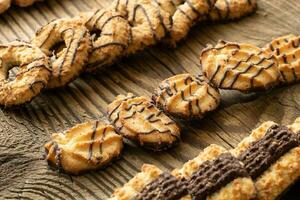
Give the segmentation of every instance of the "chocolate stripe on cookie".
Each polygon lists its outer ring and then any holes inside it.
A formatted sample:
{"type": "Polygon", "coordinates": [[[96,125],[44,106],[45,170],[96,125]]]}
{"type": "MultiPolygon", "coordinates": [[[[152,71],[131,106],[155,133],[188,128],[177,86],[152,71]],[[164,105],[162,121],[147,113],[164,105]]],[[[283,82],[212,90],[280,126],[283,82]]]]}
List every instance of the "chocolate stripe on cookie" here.
{"type": "Polygon", "coordinates": [[[207,197],[226,185],[235,179],[239,177],[246,177],[248,176],[247,172],[239,161],[229,153],[223,153],[215,159],[211,161],[206,161],[200,165],[199,170],[193,173],[191,177],[187,181],[187,185],[188,191],[192,198],[193,199],[201,200],[205,200],[207,197]]]}
{"type": "Polygon", "coordinates": [[[186,195],[187,193],[186,185],[185,181],[176,179],[175,177],[168,173],[164,172],[163,172],[154,180],[144,187],[142,191],[136,196],[132,199],[135,200],[176,200],[186,195]]]}
{"type": "Polygon", "coordinates": [[[275,162],[282,156],[290,150],[295,147],[299,146],[300,142],[298,136],[292,132],[285,126],[273,125],[267,131],[264,137],[259,140],[255,142],[244,152],[238,157],[244,164],[246,169],[252,178],[255,179],[258,177],[275,162]]]}

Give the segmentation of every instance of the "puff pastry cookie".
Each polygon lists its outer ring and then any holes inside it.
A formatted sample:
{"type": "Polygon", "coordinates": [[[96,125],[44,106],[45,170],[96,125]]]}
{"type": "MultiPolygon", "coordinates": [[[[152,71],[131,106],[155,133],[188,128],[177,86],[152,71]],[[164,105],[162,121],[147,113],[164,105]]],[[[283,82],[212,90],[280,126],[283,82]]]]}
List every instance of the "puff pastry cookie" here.
{"type": "Polygon", "coordinates": [[[220,95],[218,89],[212,86],[208,81],[203,75],[194,76],[190,74],[180,74],[169,78],[163,81],[154,92],[152,98],[158,107],[162,109],[167,113],[185,119],[202,118],[208,112],[212,111],[216,109],[220,102],[220,95]]]}
{"type": "Polygon", "coordinates": [[[78,174],[85,171],[98,169],[106,165],[120,155],[123,145],[121,136],[116,133],[114,127],[103,122],[99,121],[92,121],[77,125],[66,131],[61,133],[54,133],[51,137],[51,141],[45,144],[46,156],[47,161],[52,165],[56,166],[60,170],[73,174],[78,174]]]}
{"type": "Polygon", "coordinates": [[[220,88],[238,90],[244,92],[250,92],[260,90],[266,90],[273,87],[279,83],[279,74],[277,66],[277,61],[274,56],[271,55],[267,52],[253,45],[241,43],[242,44],[220,41],[215,47],[209,46],[201,52],[200,61],[204,74],[213,84],[220,88]]]}
{"type": "Polygon", "coordinates": [[[280,81],[286,84],[289,83],[293,83],[299,81],[300,79],[300,37],[291,34],[289,35],[283,36],[275,39],[270,43],[266,45],[265,50],[268,52],[272,53],[277,58],[278,62],[278,67],[280,74],[280,81]]]}
{"type": "Polygon", "coordinates": [[[245,167],[255,182],[255,186],[258,194],[258,199],[263,200],[272,200],[276,199],[290,186],[297,180],[300,178],[300,146],[299,135],[291,131],[286,126],[282,126],[270,121],[264,123],[257,128],[253,130],[251,134],[242,141],[232,152],[244,163],[245,167]]]}
{"type": "Polygon", "coordinates": [[[89,53],[91,49],[91,42],[89,33],[80,20],[75,21],[71,19],[57,19],[47,24],[37,31],[35,36],[32,40],[32,44],[42,49],[45,54],[51,57],[52,69],[52,75],[47,86],[49,88],[53,88],[60,87],[64,86],[76,78],[83,71],[88,58],[89,53]]]}
{"type": "Polygon", "coordinates": [[[144,164],[142,167],[141,172],[136,175],[127,183],[123,187],[116,189],[112,196],[109,200],[133,200],[131,199],[140,200],[169,200],[178,199],[187,193],[184,181],[176,179],[175,177],[168,173],[162,171],[154,165],[144,164]]]}
{"type": "Polygon", "coordinates": [[[39,48],[35,47],[30,44],[23,42],[16,41],[9,43],[0,45],[0,105],[6,106],[6,107],[24,104],[25,103],[31,100],[40,93],[42,89],[46,86],[50,76],[51,70],[49,64],[49,59],[39,48]],[[10,70],[17,65],[18,69],[14,80],[9,80],[9,70],[10,70]]]}
{"type": "Polygon", "coordinates": [[[206,148],[195,158],[184,164],[182,168],[176,169],[171,173],[179,179],[186,180],[188,195],[182,198],[183,200],[196,199],[219,200],[227,199],[236,200],[247,200],[254,199],[256,195],[254,184],[244,167],[242,163],[222,147],[215,145],[211,145],[206,148]]]}
{"type": "Polygon", "coordinates": [[[127,96],[121,95],[117,96],[115,100],[110,104],[108,106],[108,117],[110,121],[116,128],[119,133],[123,136],[131,140],[135,141],[142,146],[149,149],[157,151],[166,149],[172,146],[177,143],[180,139],[180,129],[178,125],[161,111],[157,108],[146,98],[142,96],[141,97],[137,97],[130,93],[128,93],[127,96]]]}

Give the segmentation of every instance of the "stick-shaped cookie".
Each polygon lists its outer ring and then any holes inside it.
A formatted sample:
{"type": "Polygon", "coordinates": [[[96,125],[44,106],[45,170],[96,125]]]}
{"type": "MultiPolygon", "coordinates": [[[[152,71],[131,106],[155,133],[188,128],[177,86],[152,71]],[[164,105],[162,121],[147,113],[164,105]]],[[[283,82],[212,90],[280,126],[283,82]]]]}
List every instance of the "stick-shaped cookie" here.
{"type": "Polygon", "coordinates": [[[293,83],[299,81],[300,79],[300,36],[296,36],[291,34],[289,35],[284,36],[274,39],[273,41],[266,45],[265,49],[266,51],[271,53],[275,56],[278,61],[278,69],[280,73],[280,81],[286,84],[289,83],[293,83]]]}
{"type": "Polygon", "coordinates": [[[222,41],[220,41],[215,47],[209,46],[201,52],[200,61],[204,74],[213,84],[220,88],[238,90],[244,92],[250,92],[260,90],[266,90],[278,84],[279,82],[279,74],[277,66],[277,61],[273,55],[253,45],[242,43],[241,44],[222,41]]]}
{"type": "Polygon", "coordinates": [[[69,173],[76,174],[90,170],[95,170],[100,168],[107,164],[120,155],[123,145],[121,136],[116,133],[114,127],[103,122],[99,121],[92,121],[77,125],[62,133],[54,133],[51,137],[51,141],[45,144],[46,154],[46,158],[50,165],[55,165],[58,169],[69,173]]]}
{"type": "Polygon", "coordinates": [[[172,146],[178,142],[180,138],[180,129],[178,125],[155,106],[150,100],[143,96],[139,97],[135,96],[129,92],[127,96],[121,95],[117,96],[115,100],[110,104],[108,106],[108,117],[110,121],[116,128],[119,133],[123,136],[138,143],[146,148],[151,149],[156,151],[163,150],[172,146]]]}
{"type": "Polygon", "coordinates": [[[171,77],[163,81],[154,92],[152,98],[156,105],[167,113],[185,119],[192,119],[196,118],[198,119],[202,118],[208,112],[215,110],[219,104],[220,100],[220,95],[218,89],[211,85],[206,78],[202,75],[194,76],[190,74],[180,74],[171,77]]]}
{"type": "Polygon", "coordinates": [[[144,164],[142,167],[141,172],[137,174],[127,183],[123,187],[116,189],[112,196],[109,200],[168,200],[173,200],[178,199],[188,193],[187,192],[184,181],[177,179],[169,173],[162,171],[154,165],[144,164]]]}
{"type": "Polygon", "coordinates": [[[299,135],[291,131],[286,126],[281,126],[273,122],[265,122],[256,129],[252,131],[251,135],[247,137],[232,151],[235,156],[244,163],[245,167],[255,183],[255,186],[260,200],[272,200],[276,199],[290,186],[297,180],[300,178],[300,156],[299,135]]]}
{"type": "Polygon", "coordinates": [[[254,199],[256,195],[254,184],[244,167],[242,163],[222,147],[215,145],[211,145],[205,149],[195,158],[185,163],[181,169],[176,169],[171,173],[181,180],[186,180],[187,189],[189,194],[182,198],[185,200],[195,199],[206,200],[223,200],[227,199],[234,200],[247,200],[254,199]]]}

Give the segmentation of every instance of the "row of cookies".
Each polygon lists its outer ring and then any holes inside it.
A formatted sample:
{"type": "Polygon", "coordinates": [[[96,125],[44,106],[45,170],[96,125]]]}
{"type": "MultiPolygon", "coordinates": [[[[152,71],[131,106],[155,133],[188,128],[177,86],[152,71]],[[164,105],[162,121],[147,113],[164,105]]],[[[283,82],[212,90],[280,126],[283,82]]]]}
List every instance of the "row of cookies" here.
{"type": "Polygon", "coordinates": [[[214,46],[209,46],[202,51],[200,57],[200,61],[204,75],[209,79],[212,84],[219,88],[225,89],[238,90],[242,92],[253,92],[261,90],[267,90],[282,84],[287,84],[294,83],[300,80],[300,36],[290,34],[275,39],[262,48],[249,44],[220,41],[214,46]]]}
{"type": "Polygon", "coordinates": [[[162,171],[157,166],[146,164],[142,166],[141,172],[137,174],[123,186],[115,190],[110,200],[129,200],[134,199],[153,200],[198,199],[221,200],[229,199],[234,200],[250,200],[254,199],[263,200],[273,200],[277,199],[292,185],[300,178],[300,118],[298,118],[293,125],[286,127],[270,121],[262,123],[258,128],[254,129],[250,135],[242,140],[234,149],[228,151],[217,145],[211,145],[203,150],[198,156],[187,162],[179,169],[175,169],[171,173],[162,171]]]}
{"type": "Polygon", "coordinates": [[[90,72],[111,65],[121,58],[130,55],[147,47],[155,44],[160,41],[173,46],[181,39],[185,37],[190,29],[196,22],[210,20],[216,21],[230,19],[237,19],[254,11],[256,7],[256,0],[180,0],[176,1],[170,0],[115,0],[108,8],[102,9],[92,12],[85,12],[72,18],[57,19],[52,21],[40,28],[32,39],[30,43],[16,41],[6,44],[1,45],[0,52],[1,67],[0,92],[0,104],[7,107],[23,104],[31,100],[40,93],[43,88],[52,88],[63,87],[79,76],[82,72],[86,71],[90,72]],[[14,80],[9,80],[8,73],[14,66],[19,66],[14,80]],[[40,78],[32,78],[30,74],[37,74],[40,78]],[[37,54],[32,54],[32,51],[39,51],[38,48],[42,51],[37,54]],[[35,65],[36,61],[43,64],[35,65]]]}
{"type": "Polygon", "coordinates": [[[6,11],[12,4],[15,5],[22,7],[26,7],[31,5],[37,1],[42,1],[40,0],[0,0],[0,14],[6,11]]]}

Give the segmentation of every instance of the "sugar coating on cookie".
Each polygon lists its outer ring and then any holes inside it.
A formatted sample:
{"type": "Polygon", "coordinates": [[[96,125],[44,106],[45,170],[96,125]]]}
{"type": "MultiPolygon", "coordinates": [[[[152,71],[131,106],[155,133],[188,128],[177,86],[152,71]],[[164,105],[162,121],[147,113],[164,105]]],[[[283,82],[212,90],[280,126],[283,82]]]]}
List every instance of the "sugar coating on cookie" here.
{"type": "Polygon", "coordinates": [[[87,65],[87,71],[91,72],[97,69],[102,69],[103,67],[111,65],[124,54],[124,50],[131,44],[131,28],[129,23],[127,19],[120,13],[116,11],[104,9],[100,9],[94,12],[89,12],[81,13],[80,18],[91,34],[92,42],[92,48],[87,65]]]}
{"type": "Polygon", "coordinates": [[[91,49],[91,41],[90,36],[88,31],[85,27],[80,20],[68,19],[58,19],[51,22],[42,27],[37,31],[35,36],[32,40],[32,44],[40,48],[47,55],[51,58],[52,71],[52,75],[47,86],[49,88],[53,88],[65,86],[79,76],[80,73],[85,69],[85,65],[88,59],[88,56],[91,49]]]}
{"type": "Polygon", "coordinates": [[[300,37],[290,34],[288,35],[282,36],[275,39],[264,47],[265,51],[272,53],[276,58],[278,62],[278,69],[280,73],[280,81],[286,84],[296,82],[300,80],[300,37]]]}
{"type": "Polygon", "coordinates": [[[258,194],[258,198],[264,200],[272,200],[276,199],[290,186],[297,180],[300,178],[300,174],[299,170],[300,166],[300,146],[299,135],[291,131],[286,126],[281,126],[273,122],[266,122],[252,131],[251,135],[242,140],[242,142],[232,151],[235,156],[244,163],[245,167],[255,182],[255,186],[258,194]]]}
{"type": "Polygon", "coordinates": [[[13,106],[20,105],[30,101],[40,93],[42,89],[46,87],[51,73],[51,69],[49,63],[49,58],[38,48],[30,44],[23,42],[16,41],[0,45],[0,105],[8,107],[13,106]],[[19,68],[15,76],[12,81],[9,76],[9,70],[15,67],[19,68]]]}
{"type": "Polygon", "coordinates": [[[243,17],[252,13],[256,10],[257,6],[257,0],[217,0],[213,7],[208,16],[208,19],[212,21],[222,21],[239,19],[239,18],[243,17]]]}
{"type": "Polygon", "coordinates": [[[212,86],[208,81],[203,75],[194,76],[190,74],[180,74],[171,77],[161,82],[158,87],[154,92],[152,98],[156,105],[167,113],[172,114],[170,115],[178,116],[184,119],[192,119],[196,118],[200,119],[203,118],[206,113],[212,111],[216,109],[220,102],[220,95],[218,89],[212,86]]]}
{"type": "Polygon", "coordinates": [[[275,86],[279,83],[279,74],[277,66],[277,61],[274,56],[258,47],[249,44],[241,43],[240,44],[231,42],[219,41],[215,47],[209,46],[201,52],[200,61],[204,75],[216,86],[223,89],[227,89],[238,90],[242,92],[251,92],[259,90],[266,90],[275,86]]]}
{"type": "Polygon", "coordinates": [[[187,189],[189,194],[182,198],[187,200],[192,199],[208,199],[212,200],[231,199],[238,199],[242,200],[247,199],[252,199],[255,197],[256,193],[254,185],[251,179],[240,161],[239,161],[231,154],[223,148],[217,145],[211,145],[206,148],[195,158],[184,164],[182,168],[176,169],[171,173],[177,177],[177,178],[186,180],[187,184],[187,189]]]}
{"type": "Polygon", "coordinates": [[[66,131],[52,134],[51,139],[48,143],[45,144],[46,156],[47,161],[52,165],[56,166],[58,169],[71,174],[77,174],[91,170],[96,170],[110,163],[114,159],[118,158],[121,152],[123,145],[121,136],[116,133],[114,127],[98,120],[96,121],[92,121],[77,125],[66,131]]]}
{"type": "Polygon", "coordinates": [[[152,103],[147,98],[142,96],[138,97],[128,92],[127,96],[123,95],[119,95],[112,103],[108,105],[108,117],[110,121],[116,128],[119,133],[123,136],[138,143],[139,144],[144,147],[155,151],[167,149],[177,143],[180,139],[180,129],[178,125],[171,119],[161,111],[152,103]]]}

